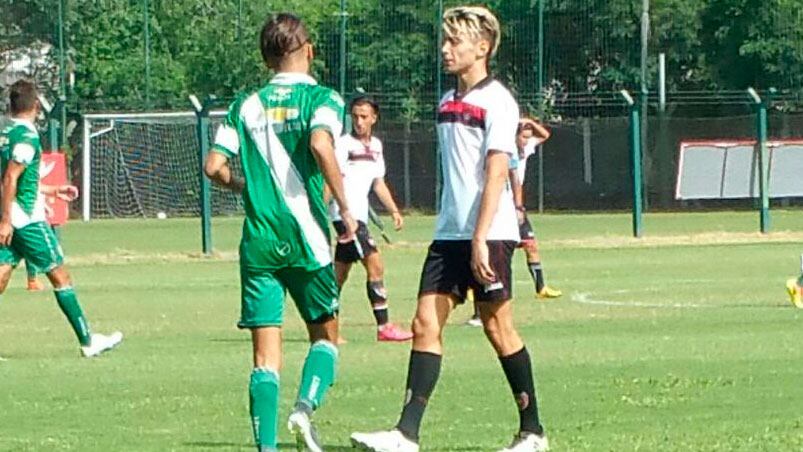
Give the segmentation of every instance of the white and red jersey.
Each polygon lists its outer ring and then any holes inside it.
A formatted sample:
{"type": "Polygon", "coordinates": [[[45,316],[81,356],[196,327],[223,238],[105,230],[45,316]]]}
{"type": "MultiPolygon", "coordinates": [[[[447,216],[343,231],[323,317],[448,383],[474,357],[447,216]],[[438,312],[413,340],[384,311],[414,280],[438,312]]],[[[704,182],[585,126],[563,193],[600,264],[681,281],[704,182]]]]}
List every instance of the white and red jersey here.
{"type": "MultiPolygon", "coordinates": [[[[439,104],[437,129],[443,174],[443,190],[441,200],[441,208],[436,225],[435,240],[471,240],[475,229],[485,182],[485,161],[490,150],[507,153],[512,160],[518,153],[515,138],[519,115],[518,105],[508,90],[499,82],[489,77],[483,80],[462,96],[458,96],[454,90],[448,91],[439,104]]],[[[487,240],[504,240],[519,241],[519,234],[514,203],[510,185],[506,184],[499,200],[498,208],[487,236],[487,240]]]]}
{"type": "Polygon", "coordinates": [[[515,159],[511,160],[510,168],[516,170],[516,173],[519,183],[523,185],[525,181],[527,161],[529,157],[535,154],[537,147],[545,142],[545,139],[532,137],[528,140],[523,149],[519,150],[515,159]]]}
{"type": "MultiPolygon", "coordinates": [[[[382,142],[373,135],[368,146],[351,134],[345,134],[335,141],[335,149],[339,167],[343,176],[343,183],[347,202],[351,213],[354,219],[367,224],[369,213],[369,202],[368,197],[375,179],[384,177],[386,172],[382,142]]],[[[332,221],[340,221],[339,209],[334,200],[330,205],[329,213],[332,221]]]]}

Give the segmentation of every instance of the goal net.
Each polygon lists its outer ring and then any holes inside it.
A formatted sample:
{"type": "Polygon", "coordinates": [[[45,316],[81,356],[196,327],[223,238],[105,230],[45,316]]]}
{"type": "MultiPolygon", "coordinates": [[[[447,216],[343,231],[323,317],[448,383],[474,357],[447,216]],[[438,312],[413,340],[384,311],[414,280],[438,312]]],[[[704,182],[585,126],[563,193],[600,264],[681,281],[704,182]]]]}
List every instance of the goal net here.
{"type": "MultiPolygon", "coordinates": [[[[118,217],[152,217],[162,212],[170,216],[199,216],[201,212],[200,202],[201,166],[195,114],[191,112],[136,114],[93,114],[84,116],[83,188],[84,196],[83,219],[118,217]]],[[[241,211],[240,197],[228,191],[213,186],[211,200],[212,214],[234,214],[241,211]]],[[[210,116],[210,143],[226,112],[213,112],[210,116]]],[[[235,172],[239,172],[239,159],[233,159],[232,166],[235,172]]]]}

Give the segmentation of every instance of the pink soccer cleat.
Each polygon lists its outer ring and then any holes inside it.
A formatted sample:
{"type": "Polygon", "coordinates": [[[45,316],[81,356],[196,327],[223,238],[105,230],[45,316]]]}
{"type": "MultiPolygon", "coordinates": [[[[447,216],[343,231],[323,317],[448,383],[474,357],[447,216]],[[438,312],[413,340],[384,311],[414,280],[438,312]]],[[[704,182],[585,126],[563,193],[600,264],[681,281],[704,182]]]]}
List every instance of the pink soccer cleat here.
{"type": "Polygon", "coordinates": [[[397,326],[391,323],[387,323],[379,328],[377,332],[377,341],[386,342],[401,342],[411,340],[413,337],[413,333],[401,329],[397,326]]]}

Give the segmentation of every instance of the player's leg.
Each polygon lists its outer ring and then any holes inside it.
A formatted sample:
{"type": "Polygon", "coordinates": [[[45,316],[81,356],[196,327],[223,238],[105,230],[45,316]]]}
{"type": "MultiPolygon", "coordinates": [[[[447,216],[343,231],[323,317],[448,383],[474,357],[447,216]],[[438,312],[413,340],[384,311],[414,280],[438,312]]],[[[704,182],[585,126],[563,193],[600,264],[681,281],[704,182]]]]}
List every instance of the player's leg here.
{"type": "Polygon", "coordinates": [[[311,345],[303,365],[299,390],[294,409],[288,419],[288,428],[295,434],[298,445],[314,452],[322,451],[322,446],[311,420],[313,413],[323,404],[326,393],[335,381],[338,357],[337,340],[339,336],[337,315],[339,307],[337,282],[332,266],[327,266],[317,270],[289,269],[282,270],[281,277],[307,326],[311,345]]]}
{"type": "Polygon", "coordinates": [[[382,451],[415,452],[419,450],[418,439],[420,426],[426,406],[439,378],[443,352],[442,333],[449,316],[455,305],[465,299],[468,283],[470,251],[470,243],[436,241],[430,246],[422,272],[417,309],[413,322],[413,344],[408,366],[405,401],[399,421],[393,430],[368,433],[353,433],[350,439],[353,445],[367,450],[382,451]]]}
{"type": "Polygon", "coordinates": [[[340,291],[348,278],[352,265],[352,263],[348,262],[341,262],[336,260],[334,263],[334,267],[337,285],[340,291]]]}
{"type": "Polygon", "coordinates": [[[524,222],[519,225],[521,242],[519,246],[525,251],[528,269],[535,285],[536,293],[536,297],[543,299],[556,298],[561,296],[562,292],[546,285],[545,283],[540,255],[538,247],[538,242],[529,220],[525,218],[524,222]]]}
{"type": "Polygon", "coordinates": [[[518,407],[520,420],[519,432],[511,445],[505,450],[518,451],[546,450],[548,445],[539,416],[530,356],[513,323],[511,261],[514,246],[504,242],[489,242],[490,263],[502,287],[491,291],[475,287],[475,299],[479,307],[484,329],[486,336],[496,352],[518,407]]]}
{"type": "Polygon", "coordinates": [[[44,285],[39,281],[38,276],[39,270],[32,264],[26,260],[25,262],[26,276],[27,281],[26,288],[29,291],[40,291],[44,290],[44,285]]]}
{"type": "Polygon", "coordinates": [[[367,275],[366,288],[367,296],[372,307],[372,311],[377,325],[377,340],[394,342],[410,340],[413,336],[411,332],[403,330],[389,321],[389,316],[387,294],[384,283],[384,264],[380,252],[374,247],[374,251],[367,255],[362,261],[364,267],[367,275]]]}
{"type": "Polygon", "coordinates": [[[8,285],[12,273],[14,268],[12,264],[4,263],[0,263],[0,294],[4,293],[8,285]]]}
{"type": "Polygon", "coordinates": [[[249,381],[249,408],[255,442],[260,451],[275,451],[277,447],[277,432],[280,382],[279,373],[282,361],[282,326],[284,299],[284,286],[269,272],[253,272],[241,268],[241,318],[237,326],[251,330],[253,353],[253,367],[249,381]]]}

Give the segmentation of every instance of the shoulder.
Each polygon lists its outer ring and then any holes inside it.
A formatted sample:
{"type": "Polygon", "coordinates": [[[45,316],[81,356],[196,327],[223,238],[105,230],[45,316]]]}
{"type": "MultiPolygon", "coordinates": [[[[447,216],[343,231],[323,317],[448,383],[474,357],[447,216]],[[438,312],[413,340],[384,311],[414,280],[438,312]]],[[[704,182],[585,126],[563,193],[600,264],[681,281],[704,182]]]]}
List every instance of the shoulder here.
{"type": "Polygon", "coordinates": [[[439,104],[441,105],[452,99],[453,99],[455,93],[455,89],[449,89],[441,98],[439,104]]]}
{"type": "Polygon", "coordinates": [[[371,146],[372,148],[381,152],[383,148],[383,144],[381,140],[377,137],[376,136],[372,136],[371,141],[371,146]]]}
{"type": "Polygon", "coordinates": [[[487,97],[495,101],[495,103],[506,105],[518,105],[511,91],[501,82],[497,80],[493,80],[483,91],[487,97]]]}
{"type": "Polygon", "coordinates": [[[317,103],[322,104],[329,104],[337,107],[341,109],[345,107],[345,102],[340,94],[335,89],[320,85],[310,85],[310,91],[317,103]]]}

